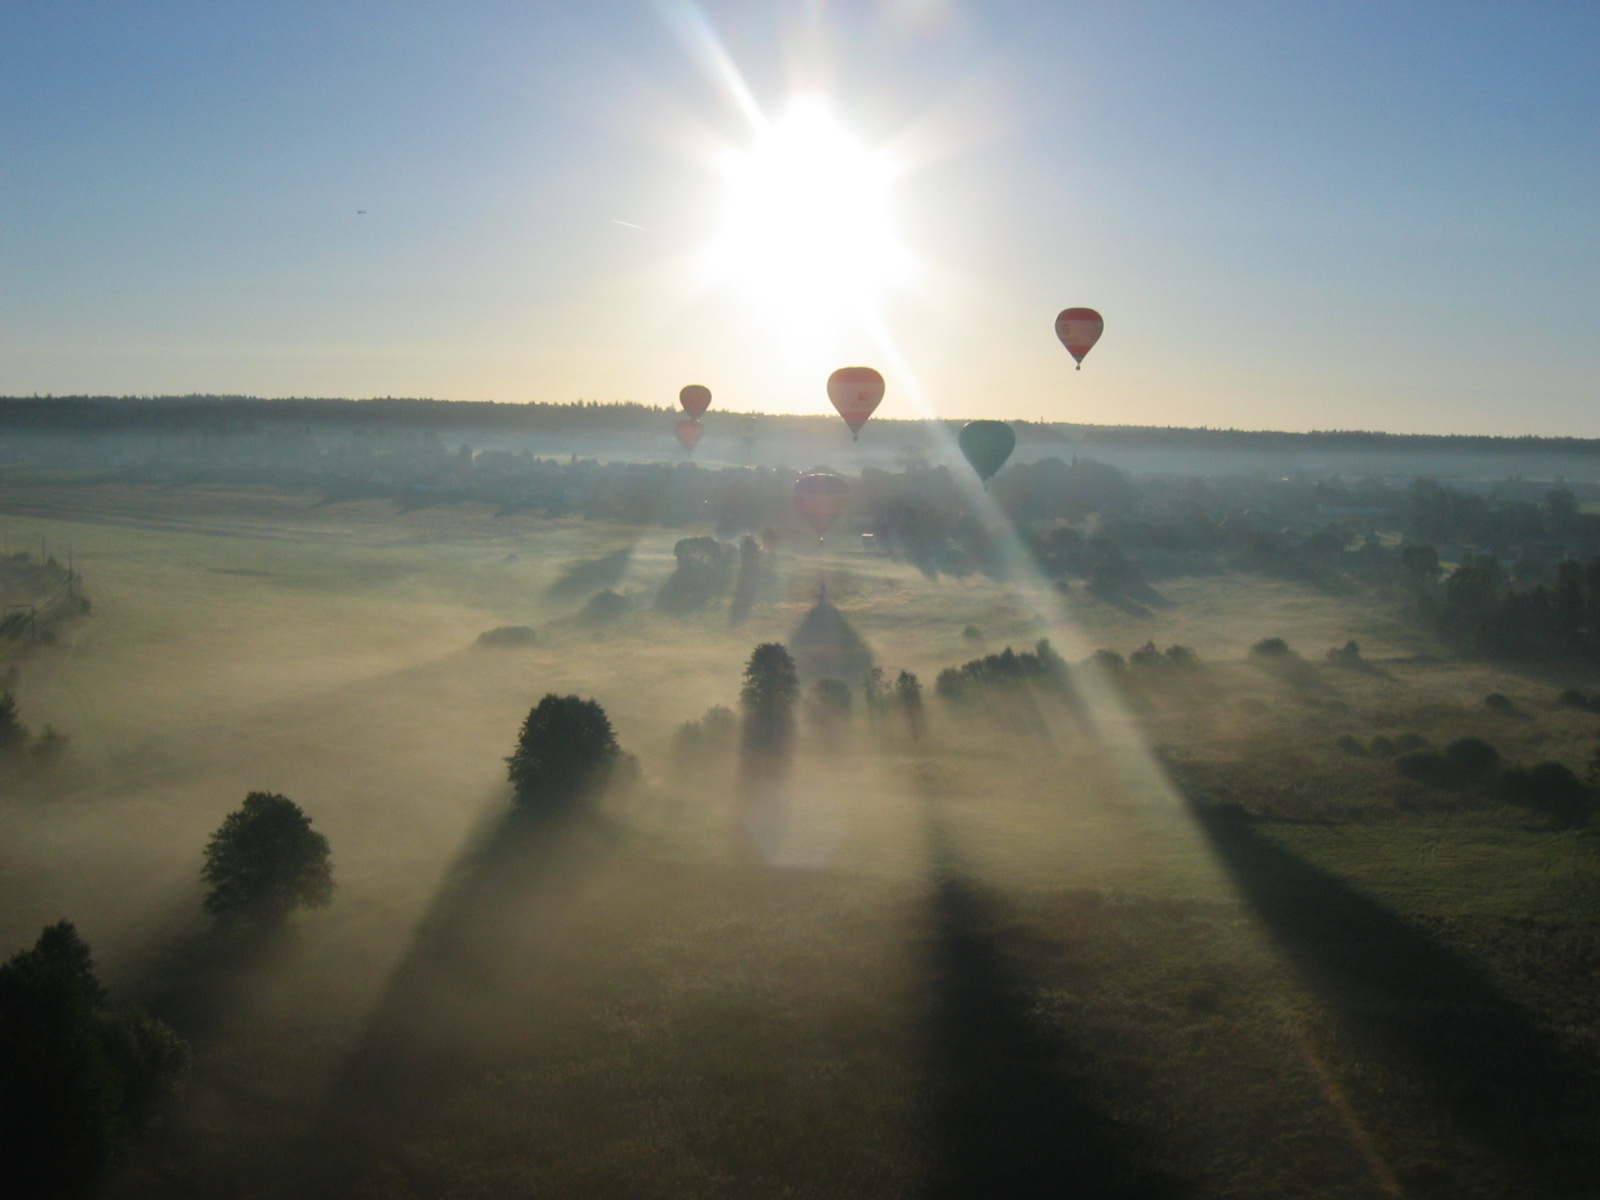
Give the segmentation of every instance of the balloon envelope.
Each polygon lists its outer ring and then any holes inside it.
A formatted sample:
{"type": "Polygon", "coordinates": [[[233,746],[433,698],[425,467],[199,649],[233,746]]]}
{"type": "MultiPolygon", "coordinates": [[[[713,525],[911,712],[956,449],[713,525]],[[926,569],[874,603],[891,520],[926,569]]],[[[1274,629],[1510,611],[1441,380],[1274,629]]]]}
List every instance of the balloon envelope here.
{"type": "Polygon", "coordinates": [[[698,418],[703,415],[711,402],[712,396],[709,389],[701,385],[688,385],[681,390],[679,396],[680,403],[684,411],[692,418],[698,418]]]}
{"type": "Polygon", "coordinates": [[[958,443],[964,456],[982,480],[986,481],[999,471],[1014,450],[1016,438],[1013,428],[1004,422],[992,420],[978,420],[967,423],[958,434],[958,443]]]}
{"type": "Polygon", "coordinates": [[[1055,328],[1058,338],[1080,365],[1083,359],[1102,334],[1104,325],[1103,319],[1097,311],[1089,308],[1067,308],[1056,317],[1055,328]]]}
{"type": "Polygon", "coordinates": [[[846,480],[838,476],[822,473],[802,475],[795,483],[793,493],[795,506],[802,519],[821,537],[833,526],[848,504],[850,489],[846,480]]]}
{"type": "Polygon", "coordinates": [[[690,419],[680,419],[675,426],[675,433],[680,443],[688,453],[692,453],[703,435],[703,427],[698,420],[690,419]]]}
{"type": "Polygon", "coordinates": [[[885,385],[881,374],[872,367],[842,367],[831,374],[827,383],[827,392],[831,402],[854,434],[865,424],[883,398],[885,385]]]}

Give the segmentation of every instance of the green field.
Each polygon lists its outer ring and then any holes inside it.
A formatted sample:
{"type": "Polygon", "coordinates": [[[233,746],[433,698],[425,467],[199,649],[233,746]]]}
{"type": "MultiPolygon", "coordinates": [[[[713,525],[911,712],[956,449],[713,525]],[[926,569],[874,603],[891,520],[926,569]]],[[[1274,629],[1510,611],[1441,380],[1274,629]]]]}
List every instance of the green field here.
{"type": "Polygon", "coordinates": [[[1597,734],[1593,715],[1556,707],[1551,684],[1455,660],[1373,600],[1233,574],[1162,581],[1163,606],[1140,612],[981,578],[933,580],[840,539],[778,555],[769,591],[737,629],[722,604],[682,619],[650,611],[683,531],[537,519],[464,504],[400,512],[392,502],[320,503],[312,493],[38,482],[0,489],[11,541],[71,548],[93,611],[14,653],[23,719],[71,737],[62,763],[16,782],[0,805],[0,951],[9,954],[62,916],[78,923],[117,999],[147,1003],[191,1040],[197,1058],[183,1100],[111,1181],[110,1196],[408,1197],[609,1196],[1579,1197],[1596,1193],[1600,845],[1475,794],[1432,791],[1401,779],[1385,759],[1338,750],[1338,736],[1484,737],[1509,761],[1559,760],[1581,773],[1597,734]],[[1109,686],[1080,713],[1040,695],[1028,714],[942,705],[928,686],[929,727],[920,741],[897,718],[829,740],[808,724],[792,774],[759,793],[738,785],[731,756],[685,774],[669,751],[677,724],[737,698],[742,664],[758,642],[789,639],[823,587],[881,665],[920,674],[1046,636],[1074,662],[1098,647],[1193,646],[1205,668],[1180,684],[1109,686]],[[251,789],[294,797],[332,842],[339,894],[271,944],[223,955],[206,940],[197,874],[206,837],[251,789]],[[566,821],[535,823],[512,814],[502,761],[529,706],[550,691],[596,697],[644,768],[639,786],[566,821]],[[596,627],[548,594],[569,569],[631,546],[627,617],[596,627]],[[1246,651],[1279,635],[1304,657],[1293,673],[1259,670],[1246,651]],[[509,624],[540,630],[531,648],[483,649],[479,634],[509,624]],[[1354,638],[1372,669],[1339,670],[1322,654],[1354,638]],[[1510,696],[1515,713],[1486,709],[1487,692],[1510,696]]]}

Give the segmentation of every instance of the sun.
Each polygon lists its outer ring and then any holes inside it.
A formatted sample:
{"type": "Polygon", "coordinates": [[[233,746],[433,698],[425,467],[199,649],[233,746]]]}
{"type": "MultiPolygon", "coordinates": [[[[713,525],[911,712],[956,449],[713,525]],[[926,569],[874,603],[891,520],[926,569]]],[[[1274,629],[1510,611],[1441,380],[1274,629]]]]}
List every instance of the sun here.
{"type": "Polygon", "coordinates": [[[848,319],[871,316],[890,287],[907,282],[913,264],[893,229],[891,195],[895,172],[887,155],[868,149],[837,122],[824,102],[811,100],[796,102],[780,120],[763,125],[749,148],[724,152],[717,164],[726,188],[721,231],[705,252],[704,265],[712,282],[729,287],[781,318],[793,334],[819,333],[848,319]]]}

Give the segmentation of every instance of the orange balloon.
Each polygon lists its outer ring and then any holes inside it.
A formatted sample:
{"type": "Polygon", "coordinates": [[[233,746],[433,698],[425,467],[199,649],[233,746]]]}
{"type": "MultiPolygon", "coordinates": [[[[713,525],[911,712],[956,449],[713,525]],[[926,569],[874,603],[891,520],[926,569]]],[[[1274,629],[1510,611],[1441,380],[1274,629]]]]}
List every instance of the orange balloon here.
{"type": "Polygon", "coordinates": [[[824,473],[802,475],[796,482],[793,489],[794,504],[798,513],[820,538],[833,526],[848,505],[850,489],[846,480],[838,476],[824,473]]]}
{"type": "Polygon", "coordinates": [[[1104,325],[1103,319],[1097,311],[1089,308],[1068,308],[1059,313],[1055,322],[1055,330],[1059,339],[1079,365],[1077,369],[1081,369],[1081,362],[1102,334],[1104,325]]]}
{"type": "Polygon", "coordinates": [[[680,391],[679,398],[681,406],[690,418],[698,418],[703,415],[711,403],[712,395],[709,389],[701,385],[687,385],[680,391]]]}
{"type": "Polygon", "coordinates": [[[703,435],[703,427],[697,419],[680,419],[675,426],[675,433],[681,445],[691,456],[703,435]]]}
{"type": "Polygon", "coordinates": [[[831,374],[827,383],[827,392],[830,400],[855,436],[877,408],[884,395],[885,383],[880,373],[873,368],[855,366],[840,368],[831,374]]]}

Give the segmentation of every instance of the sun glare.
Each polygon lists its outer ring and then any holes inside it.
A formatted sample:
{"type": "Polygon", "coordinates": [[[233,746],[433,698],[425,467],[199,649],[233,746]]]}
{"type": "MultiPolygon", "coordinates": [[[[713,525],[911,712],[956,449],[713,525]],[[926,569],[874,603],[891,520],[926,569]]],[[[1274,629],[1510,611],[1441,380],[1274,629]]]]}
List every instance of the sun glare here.
{"type": "Polygon", "coordinates": [[[822,102],[797,102],[782,120],[765,126],[749,149],[726,152],[718,164],[726,184],[725,216],[720,234],[707,251],[705,264],[713,282],[729,286],[780,315],[792,333],[816,333],[849,318],[870,314],[888,287],[906,281],[911,261],[892,230],[890,194],[894,171],[884,154],[867,149],[838,124],[822,102]]]}

